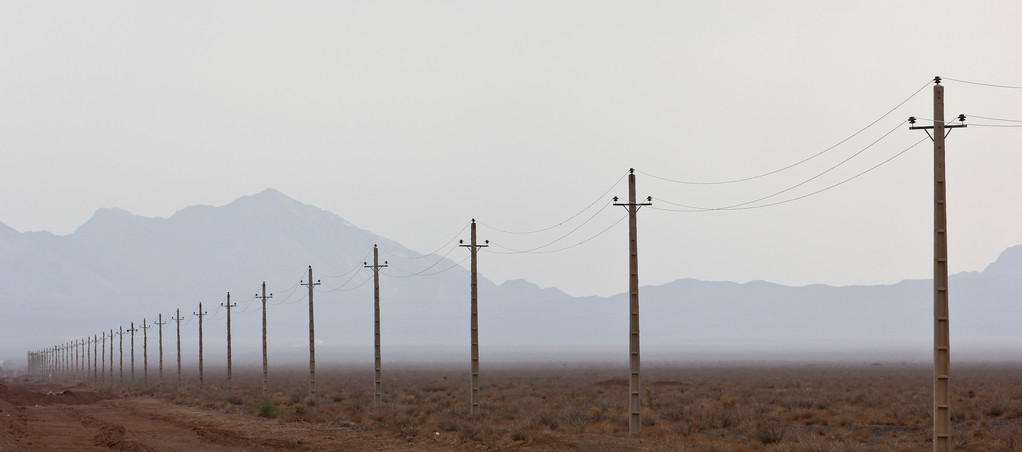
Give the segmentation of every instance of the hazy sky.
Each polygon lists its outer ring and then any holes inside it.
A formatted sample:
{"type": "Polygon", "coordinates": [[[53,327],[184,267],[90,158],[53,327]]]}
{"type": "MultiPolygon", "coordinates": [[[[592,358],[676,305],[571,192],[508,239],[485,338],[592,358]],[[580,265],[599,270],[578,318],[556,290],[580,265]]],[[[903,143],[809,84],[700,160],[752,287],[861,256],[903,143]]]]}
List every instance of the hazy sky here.
{"type": "MultiPolygon", "coordinates": [[[[907,116],[932,117],[932,76],[1022,87],[1018,2],[768,2],[609,2],[585,1],[153,2],[0,2],[0,221],[20,231],[72,232],[100,207],[118,207],[143,216],[164,217],[193,204],[221,205],[269,186],[423,253],[441,249],[474,217],[480,222],[479,237],[494,244],[481,256],[480,271],[495,281],[523,278],[580,295],[627,291],[627,228],[622,207],[605,207],[613,196],[628,196],[623,177],[630,167],[638,170],[638,196],[655,198],[639,215],[640,283],[659,284],[684,277],[741,282],[760,279],[786,284],[875,284],[930,277],[932,233],[932,146],[922,131],[907,131],[907,116]],[[688,212],[674,204],[719,208],[761,198],[808,180],[865,149],[851,160],[796,188],[748,206],[792,199],[841,182],[926,139],[922,144],[857,179],[802,200],[751,210],[688,212]],[[658,180],[723,181],[765,174],[821,152],[882,117],[877,123],[840,146],[791,169],[747,182],[722,185],[687,185],[658,180]],[[543,254],[495,254],[538,247],[567,236],[540,251],[555,251],[597,237],[568,250],[543,254]],[[542,233],[512,235],[500,231],[531,231],[555,225],[582,212],[571,221],[542,233]]],[[[1022,243],[1021,128],[975,127],[955,130],[948,139],[950,266],[953,272],[981,270],[1005,248],[1022,243]]],[[[1022,90],[946,81],[947,113],[1022,120],[1022,90]]],[[[970,124],[1022,124],[974,118],[970,124]]]]}

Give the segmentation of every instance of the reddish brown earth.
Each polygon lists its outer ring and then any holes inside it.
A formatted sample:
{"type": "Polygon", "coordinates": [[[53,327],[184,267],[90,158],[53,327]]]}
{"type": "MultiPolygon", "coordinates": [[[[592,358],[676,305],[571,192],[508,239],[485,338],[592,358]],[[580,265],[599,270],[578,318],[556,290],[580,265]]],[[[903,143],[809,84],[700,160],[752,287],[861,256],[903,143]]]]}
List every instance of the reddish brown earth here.
{"type": "MultiPolygon", "coordinates": [[[[122,450],[133,451],[467,451],[490,450],[541,451],[722,451],[741,452],[865,451],[888,450],[903,452],[932,449],[932,369],[927,364],[718,363],[648,366],[643,374],[641,434],[629,435],[627,368],[603,365],[586,366],[514,365],[488,367],[480,392],[480,413],[470,416],[465,369],[441,365],[386,369],[380,406],[374,404],[372,369],[331,367],[321,369],[316,399],[309,399],[308,373],[302,368],[281,368],[273,372],[266,395],[262,392],[260,372],[236,372],[232,387],[225,385],[222,370],[214,369],[203,390],[194,379],[185,379],[182,388],[160,388],[160,384],[113,384],[102,380],[89,385],[30,378],[0,379],[0,451],[122,450]]],[[[952,393],[952,439],[957,451],[1022,451],[1022,365],[1015,363],[957,365],[952,393]]]]}
{"type": "Polygon", "coordinates": [[[31,382],[24,382],[13,385],[0,385],[0,451],[86,451],[99,450],[144,451],[218,451],[261,450],[275,451],[364,450],[449,450],[458,448],[448,444],[410,444],[357,429],[354,425],[327,426],[309,423],[283,423],[242,414],[217,412],[213,410],[178,405],[150,396],[119,396],[81,386],[63,387],[31,382]]]}

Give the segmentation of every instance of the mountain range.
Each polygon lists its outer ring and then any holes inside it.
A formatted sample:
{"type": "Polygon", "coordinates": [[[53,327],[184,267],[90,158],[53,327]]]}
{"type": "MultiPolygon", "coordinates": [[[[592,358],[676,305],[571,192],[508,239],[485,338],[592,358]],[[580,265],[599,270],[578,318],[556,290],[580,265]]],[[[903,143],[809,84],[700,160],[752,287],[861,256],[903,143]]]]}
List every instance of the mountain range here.
{"type": "MultiPolygon", "coordinates": [[[[0,223],[0,359],[17,364],[25,352],[135,325],[152,324],[162,315],[164,344],[173,344],[176,310],[180,308],[183,360],[195,359],[199,302],[203,301],[206,357],[214,361],[226,356],[226,295],[231,291],[234,356],[255,361],[261,337],[261,303],[254,295],[264,280],[273,297],[268,300],[268,331],[271,353],[278,361],[307,361],[308,323],[308,267],[313,269],[317,349],[317,357],[342,362],[372,360],[373,304],[372,270],[363,268],[376,244],[389,267],[381,269],[381,326],[385,354],[413,361],[468,357],[469,271],[440,252],[426,256],[350,223],[332,213],[297,201],[269,188],[222,206],[191,206],[165,219],[140,217],[119,209],[100,209],[73,233],[61,237],[45,232],[18,232],[0,223]]],[[[792,287],[757,281],[741,284],[680,279],[670,283],[640,288],[642,341],[647,360],[813,358],[928,359],[932,337],[932,286],[929,280],[907,280],[892,285],[835,287],[820,285],[792,287]]],[[[496,284],[479,274],[480,348],[504,359],[584,359],[627,360],[627,293],[606,297],[572,297],[555,288],[541,288],[522,279],[496,284]]],[[[951,322],[953,347],[975,358],[1019,358],[1022,330],[1016,326],[1022,317],[1022,245],[1007,249],[983,271],[956,274],[951,277],[951,322]]],[[[154,340],[159,326],[145,332],[154,340]]]]}

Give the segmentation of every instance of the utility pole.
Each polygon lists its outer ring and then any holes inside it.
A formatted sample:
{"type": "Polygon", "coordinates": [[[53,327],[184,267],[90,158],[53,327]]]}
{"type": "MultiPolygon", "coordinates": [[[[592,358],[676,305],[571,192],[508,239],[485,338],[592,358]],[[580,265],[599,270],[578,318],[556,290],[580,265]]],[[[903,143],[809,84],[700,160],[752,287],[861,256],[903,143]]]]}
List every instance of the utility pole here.
{"type": "Polygon", "coordinates": [[[315,401],[315,353],[314,330],[313,290],[314,286],[320,285],[320,281],[313,282],[311,264],[308,268],[308,273],[309,283],[304,283],[304,281],[300,281],[300,285],[307,285],[309,291],[308,295],[309,303],[309,341],[310,363],[310,388],[309,395],[310,401],[315,401]]]}
{"type": "Polygon", "coordinates": [[[629,391],[629,434],[634,435],[639,434],[641,429],[640,366],[639,315],[637,240],[637,212],[641,206],[651,205],[651,197],[647,197],[646,202],[637,204],[634,169],[630,169],[629,176],[629,203],[618,203],[618,198],[614,197],[614,205],[626,207],[629,214],[629,322],[630,329],[629,338],[629,360],[630,368],[629,391]]]}
{"type": "Polygon", "coordinates": [[[123,330],[123,326],[119,326],[119,330],[118,334],[119,338],[119,383],[122,387],[123,385],[124,374],[123,369],[123,336],[124,332],[123,330]]]}
{"type": "Polygon", "coordinates": [[[200,391],[203,387],[204,382],[203,377],[203,337],[202,320],[203,316],[208,315],[208,312],[204,312],[202,309],[202,304],[200,301],[199,306],[199,310],[197,313],[193,311],[193,315],[198,316],[199,320],[199,381],[200,391]]]}
{"type": "Polygon", "coordinates": [[[146,325],[146,320],[144,317],[143,321],[143,325],[142,329],[144,342],[143,341],[144,371],[144,384],[148,386],[148,376],[147,343],[147,331],[152,325],[146,325]]]}
{"type": "Polygon", "coordinates": [[[113,386],[113,350],[113,330],[111,327],[110,332],[110,356],[109,377],[110,385],[113,386]]]}
{"type": "Polygon", "coordinates": [[[471,380],[470,415],[479,415],[479,361],[478,338],[478,308],[477,277],[477,256],[479,248],[488,247],[488,239],[481,245],[477,244],[476,235],[476,223],[472,218],[471,225],[470,245],[465,245],[463,240],[459,240],[459,246],[469,248],[471,259],[471,375],[471,380]]]}
{"type": "Polygon", "coordinates": [[[934,130],[930,137],[934,145],[934,231],[933,274],[934,356],[934,428],[933,437],[934,451],[943,452],[952,450],[950,435],[951,431],[950,358],[948,277],[947,250],[947,231],[945,169],[945,139],[950,129],[966,127],[964,114],[958,116],[959,124],[945,124],[944,117],[943,87],[940,83],[940,77],[935,77],[933,91],[933,126],[915,126],[915,117],[909,117],[910,129],[923,129],[930,135],[929,129],[934,130]]]}
{"type": "Polygon", "coordinates": [[[98,359],[98,350],[99,344],[97,335],[93,335],[93,355],[92,359],[93,361],[92,365],[93,377],[93,383],[98,382],[98,367],[97,363],[98,359]]]}
{"type": "Polygon", "coordinates": [[[130,345],[130,362],[131,366],[130,369],[131,383],[133,387],[135,383],[135,357],[134,350],[135,338],[135,334],[138,330],[134,327],[134,323],[132,321],[130,324],[131,328],[127,331],[131,333],[130,338],[131,338],[130,345]]]}
{"type": "Polygon", "coordinates": [[[158,316],[158,323],[157,321],[159,340],[158,338],[159,358],[159,386],[162,391],[163,388],[163,356],[164,358],[163,350],[162,331],[162,327],[166,322],[162,321],[162,313],[159,313],[158,316]]]}
{"type": "Polygon", "coordinates": [[[232,358],[231,335],[231,308],[237,306],[237,304],[231,304],[230,299],[230,291],[227,294],[227,300],[226,304],[221,303],[221,306],[225,306],[227,310],[227,388],[230,392],[232,385],[232,358]]]}
{"type": "Polygon", "coordinates": [[[374,244],[373,255],[374,259],[374,263],[371,267],[364,261],[364,268],[372,268],[374,272],[374,310],[375,354],[375,372],[374,395],[374,407],[379,407],[381,403],[381,345],[380,322],[380,299],[379,276],[379,269],[388,266],[386,260],[383,266],[378,264],[378,246],[374,244]]]}
{"type": "Polygon", "coordinates": [[[177,389],[180,390],[181,388],[181,351],[180,328],[180,321],[184,319],[180,315],[180,310],[178,307],[176,310],[176,316],[172,320],[176,321],[176,334],[177,366],[177,389]]]}
{"type": "Polygon", "coordinates": [[[84,342],[85,348],[85,357],[84,368],[85,372],[83,378],[84,381],[88,381],[88,377],[91,372],[92,356],[92,346],[92,341],[90,337],[86,337],[84,342]]]}
{"type": "Polygon", "coordinates": [[[101,360],[102,364],[100,373],[101,377],[101,382],[104,383],[106,382],[106,331],[103,331],[101,335],[101,343],[102,355],[101,360]]]}
{"type": "MultiPolygon", "coordinates": [[[[262,293],[261,297],[262,301],[262,351],[263,377],[262,392],[264,399],[268,394],[268,372],[267,349],[267,328],[266,305],[266,301],[268,298],[272,298],[272,293],[267,296],[266,291],[266,284],[264,280],[262,284],[262,293]]],[[[261,295],[257,294],[255,295],[258,297],[261,295]]]]}

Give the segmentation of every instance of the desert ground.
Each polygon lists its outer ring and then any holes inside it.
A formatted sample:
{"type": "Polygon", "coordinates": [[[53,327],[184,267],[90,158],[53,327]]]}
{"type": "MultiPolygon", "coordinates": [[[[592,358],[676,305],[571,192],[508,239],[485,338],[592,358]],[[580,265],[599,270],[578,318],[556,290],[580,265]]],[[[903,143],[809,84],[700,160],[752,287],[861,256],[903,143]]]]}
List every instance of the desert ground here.
{"type": "MultiPolygon", "coordinates": [[[[687,364],[643,364],[642,432],[631,437],[627,423],[627,367],[607,364],[539,364],[517,363],[484,365],[481,372],[481,415],[469,416],[469,370],[467,364],[396,365],[383,369],[381,406],[374,407],[374,372],[370,366],[317,367],[315,400],[309,398],[308,369],[299,366],[271,372],[267,395],[263,396],[261,368],[235,366],[230,390],[224,369],[206,368],[202,389],[195,374],[185,375],[178,390],[175,371],[165,369],[162,383],[152,367],[147,382],[138,368],[133,385],[126,370],[122,385],[119,373],[69,380],[38,376],[7,376],[0,384],[0,451],[115,450],[142,451],[229,451],[438,450],[793,451],[914,451],[931,449],[932,370],[927,363],[703,363],[687,364]]],[[[953,443],[961,451],[1022,451],[1022,363],[976,364],[957,364],[953,369],[953,443]]]]}

